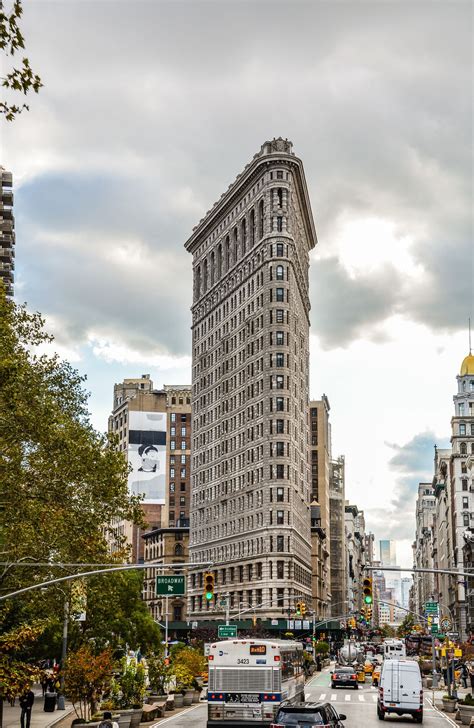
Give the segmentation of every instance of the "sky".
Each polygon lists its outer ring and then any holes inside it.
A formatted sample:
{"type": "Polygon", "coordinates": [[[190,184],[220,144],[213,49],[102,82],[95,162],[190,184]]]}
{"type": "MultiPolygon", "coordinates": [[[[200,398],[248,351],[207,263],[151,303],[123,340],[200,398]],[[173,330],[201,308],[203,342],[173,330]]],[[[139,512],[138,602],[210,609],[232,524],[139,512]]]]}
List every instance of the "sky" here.
{"type": "Polygon", "coordinates": [[[346,456],[346,497],[365,511],[367,526],[380,538],[396,538],[399,562],[410,566],[414,526],[414,500],[418,482],[432,479],[433,444],[448,445],[457,373],[468,350],[467,322],[473,311],[472,176],[472,2],[361,1],[239,0],[200,1],[24,0],[23,29],[31,64],[45,85],[30,102],[30,112],[0,127],[1,163],[14,174],[16,232],[15,299],[44,314],[58,351],[87,376],[92,420],[97,429],[106,430],[114,382],[149,372],[156,386],[190,382],[191,258],[183,246],[192,229],[268,138],[282,136],[292,140],[296,154],[303,160],[319,242],[311,258],[311,397],[329,396],[334,455],[346,456]]]}

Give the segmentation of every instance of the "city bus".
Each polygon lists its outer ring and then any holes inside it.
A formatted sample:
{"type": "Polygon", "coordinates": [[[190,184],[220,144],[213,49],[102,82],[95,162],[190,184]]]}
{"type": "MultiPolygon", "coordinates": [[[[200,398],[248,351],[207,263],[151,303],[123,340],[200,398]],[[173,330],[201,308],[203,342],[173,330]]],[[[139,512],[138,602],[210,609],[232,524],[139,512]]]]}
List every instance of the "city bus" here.
{"type": "Polygon", "coordinates": [[[227,640],[214,643],[210,645],[208,673],[208,728],[270,726],[282,702],[298,703],[304,701],[303,647],[300,643],[282,640],[243,639],[245,640],[227,640]]]}

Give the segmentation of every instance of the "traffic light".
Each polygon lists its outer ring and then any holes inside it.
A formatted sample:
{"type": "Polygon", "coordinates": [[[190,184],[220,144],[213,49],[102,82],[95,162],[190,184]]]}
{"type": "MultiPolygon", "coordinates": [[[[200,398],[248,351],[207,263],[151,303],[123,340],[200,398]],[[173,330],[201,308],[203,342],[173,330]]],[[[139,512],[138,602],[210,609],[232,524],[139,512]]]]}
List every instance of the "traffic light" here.
{"type": "Polygon", "coordinates": [[[365,577],[363,580],[363,601],[365,605],[372,605],[373,601],[372,580],[370,577],[365,577]]]}
{"type": "Polygon", "coordinates": [[[300,607],[301,612],[301,616],[303,616],[304,618],[306,611],[306,606],[305,602],[301,602],[300,607]]]}
{"type": "Polygon", "coordinates": [[[205,600],[210,601],[214,596],[214,574],[210,572],[206,572],[204,576],[204,590],[205,600]]]}
{"type": "Polygon", "coordinates": [[[302,614],[302,602],[297,602],[296,605],[296,614],[297,616],[301,616],[302,614]]]}

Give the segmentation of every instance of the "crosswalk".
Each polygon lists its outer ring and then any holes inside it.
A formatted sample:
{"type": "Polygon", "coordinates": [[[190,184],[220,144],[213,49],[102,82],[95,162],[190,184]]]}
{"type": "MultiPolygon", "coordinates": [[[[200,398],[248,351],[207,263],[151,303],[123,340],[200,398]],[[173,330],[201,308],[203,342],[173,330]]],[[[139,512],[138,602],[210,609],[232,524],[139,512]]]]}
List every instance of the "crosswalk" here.
{"type": "Polygon", "coordinates": [[[318,696],[311,695],[311,700],[315,700],[317,702],[331,701],[332,702],[342,701],[347,702],[358,702],[365,703],[363,702],[377,703],[377,694],[373,693],[360,693],[356,694],[342,693],[322,693],[318,696]]]}

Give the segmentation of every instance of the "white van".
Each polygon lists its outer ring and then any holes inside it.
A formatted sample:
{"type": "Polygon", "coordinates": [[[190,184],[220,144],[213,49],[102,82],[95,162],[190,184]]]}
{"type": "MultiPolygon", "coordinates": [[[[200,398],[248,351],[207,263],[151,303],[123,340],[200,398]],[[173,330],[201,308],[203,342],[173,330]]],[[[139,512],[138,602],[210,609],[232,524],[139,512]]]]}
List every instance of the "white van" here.
{"type": "Polygon", "coordinates": [[[394,639],[387,639],[383,641],[384,658],[385,660],[392,659],[401,659],[406,657],[406,649],[405,644],[402,640],[394,639]]]}
{"type": "Polygon", "coordinates": [[[384,661],[380,679],[377,706],[377,715],[380,720],[384,720],[385,714],[394,713],[398,715],[411,714],[416,722],[423,723],[423,695],[421,675],[418,663],[411,660],[403,660],[391,659],[384,661]]]}

